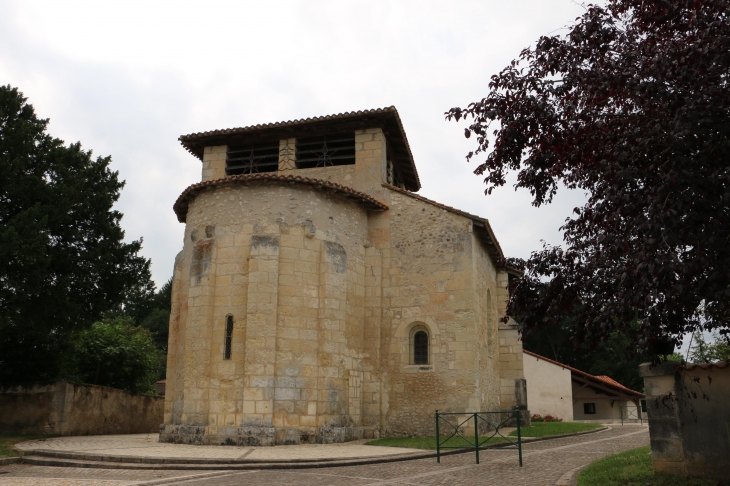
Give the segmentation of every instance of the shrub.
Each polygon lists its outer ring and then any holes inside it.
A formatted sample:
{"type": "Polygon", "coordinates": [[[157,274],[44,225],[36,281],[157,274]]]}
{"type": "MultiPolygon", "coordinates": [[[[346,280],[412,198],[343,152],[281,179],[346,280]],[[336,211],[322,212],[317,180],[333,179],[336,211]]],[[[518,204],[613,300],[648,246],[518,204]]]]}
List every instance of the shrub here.
{"type": "Polygon", "coordinates": [[[153,394],[155,390],[154,385],[159,373],[159,358],[152,334],[147,330],[134,325],[131,319],[122,317],[94,323],[90,328],[76,334],[72,348],[66,358],[65,369],[65,377],[71,381],[106,386],[121,389],[137,394],[153,394]]]}
{"type": "Polygon", "coordinates": [[[534,422],[562,422],[563,420],[564,419],[560,418],[553,416],[549,414],[545,416],[542,416],[538,414],[533,414],[531,417],[531,421],[534,422]]]}

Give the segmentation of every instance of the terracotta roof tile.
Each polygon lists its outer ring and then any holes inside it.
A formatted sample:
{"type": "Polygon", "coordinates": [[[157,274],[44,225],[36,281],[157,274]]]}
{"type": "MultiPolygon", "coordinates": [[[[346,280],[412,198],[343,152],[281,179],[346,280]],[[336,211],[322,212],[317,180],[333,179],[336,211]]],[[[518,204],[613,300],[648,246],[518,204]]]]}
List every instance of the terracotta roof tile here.
{"type": "Polygon", "coordinates": [[[251,182],[272,182],[309,185],[319,189],[324,189],[334,192],[341,192],[345,197],[355,200],[369,210],[380,211],[387,210],[389,206],[364,193],[339,184],[323,180],[290,175],[278,175],[278,173],[260,173],[229,176],[194,184],[185,189],[172,207],[180,222],[185,222],[189,203],[199,193],[210,188],[227,185],[244,184],[251,182]]]}
{"type": "Polygon", "coordinates": [[[610,377],[606,375],[592,375],[596,378],[610,385],[632,392],[637,393],[633,390],[632,390],[618,382],[614,380],[610,377]]]}

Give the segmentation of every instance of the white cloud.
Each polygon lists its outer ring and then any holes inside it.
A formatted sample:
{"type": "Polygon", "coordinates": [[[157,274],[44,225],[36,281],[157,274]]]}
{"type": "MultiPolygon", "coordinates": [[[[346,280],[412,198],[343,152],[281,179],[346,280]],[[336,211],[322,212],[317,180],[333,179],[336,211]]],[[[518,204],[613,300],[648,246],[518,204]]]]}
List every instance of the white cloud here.
{"type": "Polygon", "coordinates": [[[529,194],[506,187],[485,198],[483,185],[463,157],[474,145],[463,137],[463,125],[444,121],[445,110],[484,97],[489,79],[537,38],[569,23],[584,10],[572,0],[350,2],[346,1],[236,2],[37,2],[27,0],[0,2],[0,82],[21,88],[41,117],[51,117],[50,133],[69,142],[79,140],[98,155],[113,155],[113,167],[128,182],[117,207],[125,214],[123,224],[129,239],[145,237],[144,255],[152,258],[154,278],[159,285],[171,276],[174,256],[182,246],[182,228],[170,208],[182,189],[200,179],[200,162],[184,151],[177,141],[179,134],[395,105],[401,114],[421,177],[424,196],[489,218],[506,255],[526,257],[540,246],[540,239],[560,243],[558,228],[584,196],[564,191],[553,205],[538,209],[531,207],[529,194]]]}

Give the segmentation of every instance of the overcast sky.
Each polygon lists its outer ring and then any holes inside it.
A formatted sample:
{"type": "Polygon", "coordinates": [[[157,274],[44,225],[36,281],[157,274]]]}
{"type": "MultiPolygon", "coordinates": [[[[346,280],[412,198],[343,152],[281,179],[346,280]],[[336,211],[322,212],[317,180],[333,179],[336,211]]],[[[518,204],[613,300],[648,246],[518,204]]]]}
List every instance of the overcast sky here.
{"type": "Polygon", "coordinates": [[[187,2],[0,1],[0,83],[19,87],[42,118],[50,118],[49,133],[68,142],[78,141],[97,155],[112,155],[112,166],[127,183],[118,205],[128,240],[144,237],[143,255],[152,259],[152,275],[159,286],[172,275],[174,256],[182,247],[183,225],[177,222],[171,206],[185,187],[200,180],[201,163],[179,146],[179,134],[295,119],[392,105],[399,109],[423,185],[420,195],[489,218],[506,256],[526,257],[541,246],[540,239],[554,244],[562,242],[558,227],[585,196],[564,191],[551,207],[532,208],[529,193],[505,187],[488,197],[483,194],[484,185],[463,156],[475,145],[463,136],[464,124],[444,121],[444,112],[453,106],[463,106],[486,95],[490,78],[539,37],[565,27],[584,11],[572,0],[395,1],[187,2]]]}

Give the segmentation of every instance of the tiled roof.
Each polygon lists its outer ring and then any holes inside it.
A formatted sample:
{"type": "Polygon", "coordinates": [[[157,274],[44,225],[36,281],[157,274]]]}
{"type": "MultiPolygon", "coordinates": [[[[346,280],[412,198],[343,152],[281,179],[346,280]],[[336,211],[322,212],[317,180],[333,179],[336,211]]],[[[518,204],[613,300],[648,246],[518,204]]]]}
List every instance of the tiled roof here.
{"type": "Polygon", "coordinates": [[[597,378],[607,383],[617,386],[623,387],[623,385],[606,375],[593,375],[597,378]]]}
{"type": "Polygon", "coordinates": [[[179,140],[186,149],[202,161],[205,146],[224,145],[231,143],[251,143],[279,139],[323,135],[327,132],[375,128],[382,128],[388,143],[388,153],[409,190],[416,191],[420,189],[420,182],[411,151],[401,120],[394,106],[384,108],[347,112],[338,114],[242,127],[199,132],[180,136],[179,140]]]}
{"type": "Polygon", "coordinates": [[[616,392],[635,396],[638,398],[645,398],[644,394],[628,388],[617,382],[611,378],[605,375],[598,376],[590,374],[572,367],[532,352],[527,350],[523,350],[523,353],[528,355],[553,364],[569,370],[581,377],[590,381],[596,381],[604,386],[615,389],[616,392]]]}
{"type": "MultiPolygon", "coordinates": [[[[504,255],[499,244],[487,219],[463,211],[437,202],[384,182],[383,187],[393,191],[413,198],[452,213],[460,215],[470,219],[475,223],[474,226],[475,230],[489,252],[493,259],[501,265],[504,260],[504,255]]],[[[507,270],[520,275],[519,270],[508,268],[507,270]]]]}
{"type": "Polygon", "coordinates": [[[600,380],[609,385],[610,385],[623,389],[623,390],[635,393],[638,393],[628,388],[606,375],[592,375],[596,378],[600,380]]]}
{"type": "Polygon", "coordinates": [[[259,182],[268,182],[310,185],[315,188],[341,194],[345,197],[356,201],[369,210],[380,211],[387,210],[388,206],[372,197],[366,194],[336,183],[318,179],[287,175],[277,175],[277,173],[260,173],[229,176],[194,184],[185,189],[172,207],[180,222],[185,222],[189,203],[201,192],[210,188],[228,185],[243,184],[259,182]]]}

